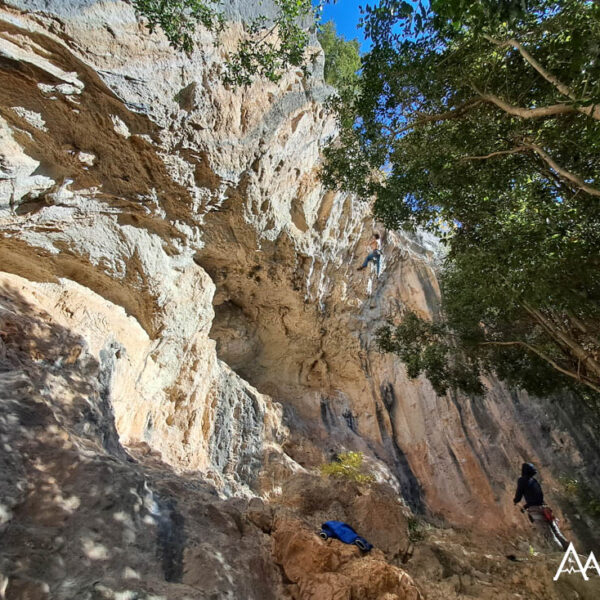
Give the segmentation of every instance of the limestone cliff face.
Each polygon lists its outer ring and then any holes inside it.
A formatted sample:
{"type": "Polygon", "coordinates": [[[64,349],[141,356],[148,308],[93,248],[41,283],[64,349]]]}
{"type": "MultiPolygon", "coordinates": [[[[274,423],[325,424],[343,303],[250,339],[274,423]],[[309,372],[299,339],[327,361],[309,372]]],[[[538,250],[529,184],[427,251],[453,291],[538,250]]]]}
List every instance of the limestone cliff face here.
{"type": "Polygon", "coordinates": [[[373,339],[378,326],[407,307],[427,315],[439,310],[435,240],[396,232],[384,233],[384,265],[379,279],[371,269],[356,273],[373,227],[368,207],[352,196],[324,190],[318,179],[321,149],[335,133],[335,124],[322,105],[331,90],[322,81],[322,55],[307,76],[291,70],[277,85],[261,81],[246,89],[229,90],[220,81],[224,53],[243,32],[237,18],[249,5],[230,4],[231,25],[216,48],[209,34],[198,32],[198,47],[190,56],[172,51],[160,34],[148,35],[127,2],[10,0],[0,12],[0,269],[2,273],[1,356],[44,404],[85,414],[84,402],[70,386],[77,377],[96,394],[87,417],[73,420],[74,435],[90,436],[101,421],[105,452],[123,457],[121,445],[141,460],[158,457],[177,473],[195,473],[225,495],[278,495],[289,476],[315,466],[342,449],[362,449],[380,479],[392,485],[412,507],[473,528],[500,530],[519,524],[510,502],[516,470],[524,458],[541,464],[550,497],[558,474],[582,466],[585,455],[598,452],[584,426],[572,427],[567,415],[490,380],[487,397],[476,400],[452,394],[437,398],[427,380],[409,381],[401,362],[377,352],[373,339]]]}

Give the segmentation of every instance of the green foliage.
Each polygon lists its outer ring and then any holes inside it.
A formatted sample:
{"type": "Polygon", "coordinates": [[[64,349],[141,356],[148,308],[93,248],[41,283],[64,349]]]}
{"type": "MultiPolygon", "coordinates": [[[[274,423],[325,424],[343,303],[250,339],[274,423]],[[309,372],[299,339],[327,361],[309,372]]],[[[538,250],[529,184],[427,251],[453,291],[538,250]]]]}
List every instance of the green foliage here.
{"type": "Polygon", "coordinates": [[[428,526],[419,519],[415,517],[409,517],[407,520],[408,532],[408,536],[410,541],[414,543],[421,541],[425,538],[428,526]]]}
{"type": "Polygon", "coordinates": [[[564,492],[568,499],[579,507],[581,511],[595,518],[600,518],[600,498],[587,483],[578,479],[571,477],[564,477],[560,479],[564,492]]]}
{"type": "Polygon", "coordinates": [[[457,353],[446,323],[435,323],[421,318],[412,312],[407,312],[401,323],[395,327],[388,325],[378,330],[376,341],[381,350],[398,354],[406,366],[409,377],[416,378],[422,373],[427,376],[437,393],[442,395],[450,388],[460,388],[474,394],[481,394],[483,390],[479,377],[479,363],[464,353],[457,353]]]}
{"type": "Polygon", "coordinates": [[[361,66],[360,53],[358,39],[347,41],[341,36],[337,36],[335,24],[331,21],[324,24],[318,33],[318,39],[323,49],[325,56],[324,76],[327,83],[339,89],[347,85],[355,85],[357,78],[357,73],[361,66]]]}
{"type": "Polygon", "coordinates": [[[279,81],[284,71],[291,66],[299,66],[306,75],[307,69],[306,49],[309,41],[309,33],[302,25],[303,21],[314,19],[316,13],[311,0],[273,0],[279,11],[277,18],[271,22],[264,17],[260,17],[248,25],[252,37],[241,41],[235,54],[230,58],[225,79],[227,83],[238,85],[249,85],[255,76],[262,76],[274,82],[279,81]]]}
{"type": "Polygon", "coordinates": [[[320,469],[322,476],[329,476],[354,482],[364,484],[372,483],[375,479],[371,474],[365,473],[365,469],[363,465],[363,453],[350,451],[345,453],[340,454],[336,460],[330,463],[321,465],[320,469]]]}
{"type": "Polygon", "coordinates": [[[217,32],[222,30],[224,23],[223,15],[216,9],[218,2],[206,2],[202,0],[133,0],[133,5],[137,13],[145,17],[147,26],[152,34],[159,27],[164,33],[172,47],[190,52],[193,48],[193,34],[198,24],[202,24],[205,28],[217,32]]]}
{"type": "Polygon", "coordinates": [[[561,481],[565,494],[570,500],[574,500],[577,496],[579,489],[579,481],[576,479],[568,477],[564,477],[561,481]]]}
{"type": "MultiPolygon", "coordinates": [[[[309,40],[309,28],[313,26],[320,10],[320,5],[313,6],[311,0],[273,0],[277,11],[275,18],[271,19],[261,16],[246,25],[249,36],[239,42],[237,49],[227,58],[227,67],[224,79],[226,83],[234,85],[248,85],[257,77],[264,77],[275,82],[279,80],[285,70],[291,67],[300,67],[306,74],[308,57],[306,50],[309,40]]],[[[198,23],[217,34],[223,30],[225,22],[224,15],[219,9],[221,1],[189,0],[131,0],[139,16],[143,16],[151,33],[160,28],[174,48],[191,52],[194,46],[193,34],[198,23]]]]}
{"type": "MultiPolygon", "coordinates": [[[[571,385],[597,395],[600,390],[600,100],[600,4],[583,0],[484,0],[480,1],[444,0],[411,4],[394,0],[381,0],[378,6],[365,8],[364,26],[373,48],[363,58],[357,93],[344,95],[334,104],[342,131],[339,142],[327,150],[326,184],[375,198],[374,215],[389,227],[424,228],[439,235],[448,249],[441,275],[443,299],[443,332],[426,330],[400,331],[396,341],[388,336],[389,350],[403,352],[411,373],[426,372],[441,389],[458,381],[455,371],[465,366],[476,374],[493,370],[505,379],[540,394],[571,385]],[[420,338],[427,346],[416,353],[413,346],[420,338]]],[[[466,387],[472,389],[472,378],[466,377],[466,387]]]]}

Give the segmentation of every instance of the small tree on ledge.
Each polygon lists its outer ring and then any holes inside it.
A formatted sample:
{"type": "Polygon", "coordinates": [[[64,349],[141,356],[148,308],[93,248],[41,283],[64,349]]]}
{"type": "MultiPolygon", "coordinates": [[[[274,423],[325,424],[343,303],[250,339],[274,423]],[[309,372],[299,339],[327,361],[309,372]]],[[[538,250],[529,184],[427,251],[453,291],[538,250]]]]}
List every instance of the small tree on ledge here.
{"type": "Polygon", "coordinates": [[[322,476],[327,477],[331,476],[336,478],[363,484],[368,484],[374,482],[374,477],[370,474],[364,472],[363,459],[364,457],[362,452],[356,452],[350,451],[345,453],[340,454],[335,461],[321,465],[320,469],[322,476]]]}

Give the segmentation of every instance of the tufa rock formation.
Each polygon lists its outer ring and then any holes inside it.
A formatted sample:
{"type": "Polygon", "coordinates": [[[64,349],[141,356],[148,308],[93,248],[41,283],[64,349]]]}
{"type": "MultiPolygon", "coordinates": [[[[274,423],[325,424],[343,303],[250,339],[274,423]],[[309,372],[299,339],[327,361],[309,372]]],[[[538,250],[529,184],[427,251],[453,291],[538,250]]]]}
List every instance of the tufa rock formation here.
{"type": "MultiPolygon", "coordinates": [[[[221,83],[225,54],[243,34],[242,18],[253,14],[250,2],[228,3],[229,26],[216,47],[210,34],[199,29],[196,50],[188,56],[171,50],[161,34],[149,35],[129,3],[113,0],[9,0],[0,7],[0,461],[0,598],[23,598],[400,599],[420,599],[419,586],[435,599],[470,593],[478,597],[513,598],[519,588],[529,598],[563,598],[578,586],[572,577],[552,586],[553,563],[506,564],[503,554],[508,534],[529,535],[528,525],[512,507],[513,483],[521,461],[534,460],[543,470],[545,490],[556,505],[559,474],[581,470],[599,451],[591,424],[576,422],[569,409],[516,392],[491,379],[483,400],[452,394],[438,398],[426,380],[411,381],[397,359],[378,353],[374,343],[376,328],[408,307],[428,316],[439,310],[435,239],[398,232],[385,232],[383,273],[355,272],[373,228],[368,206],[351,195],[324,190],[318,178],[322,148],[335,134],[335,123],[322,104],[332,90],[322,82],[322,53],[307,76],[292,70],[277,84],[259,81],[247,89],[229,89],[221,83]],[[368,489],[319,479],[310,470],[346,449],[362,451],[378,483],[368,489]],[[334,540],[323,542],[313,534],[322,520],[347,519],[378,547],[368,558],[334,540]],[[412,510],[460,530],[431,530],[416,549],[408,536],[412,510]]],[[[589,544],[584,526],[569,533],[589,544]]]]}

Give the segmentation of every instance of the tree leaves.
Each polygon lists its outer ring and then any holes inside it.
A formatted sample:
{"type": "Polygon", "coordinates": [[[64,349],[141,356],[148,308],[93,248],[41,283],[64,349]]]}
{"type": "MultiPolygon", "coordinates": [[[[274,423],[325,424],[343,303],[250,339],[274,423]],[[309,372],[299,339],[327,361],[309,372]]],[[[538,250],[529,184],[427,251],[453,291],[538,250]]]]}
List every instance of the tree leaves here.
{"type": "Polygon", "coordinates": [[[355,86],[361,65],[361,61],[358,40],[352,40],[348,41],[336,34],[335,24],[330,21],[322,26],[318,33],[318,39],[323,49],[325,56],[324,78],[327,83],[334,86],[339,89],[345,86],[355,86]]]}
{"type": "Polygon", "coordinates": [[[221,31],[224,25],[223,15],[217,10],[218,2],[207,3],[202,0],[170,0],[166,2],[162,0],[133,0],[132,3],[138,14],[143,15],[146,19],[146,25],[151,33],[160,27],[172,47],[189,52],[193,50],[193,34],[198,24],[202,24],[205,28],[217,32],[221,31]]]}
{"type": "Polygon", "coordinates": [[[326,182],[375,199],[374,215],[389,227],[422,227],[442,236],[449,250],[442,275],[445,333],[429,331],[413,322],[381,339],[382,346],[403,356],[410,373],[426,373],[440,391],[463,380],[457,372],[466,369],[476,374],[494,370],[512,382],[538,392],[552,384],[600,387],[600,197],[600,111],[600,5],[582,0],[481,1],[453,0],[417,4],[414,11],[402,13],[398,1],[386,0],[365,14],[365,26],[374,47],[364,58],[357,93],[343,97],[337,106],[342,134],[336,148],[327,152],[326,182]]]}
{"type": "MultiPolygon", "coordinates": [[[[249,85],[257,77],[264,77],[275,83],[289,67],[299,67],[307,73],[309,58],[306,51],[310,37],[308,30],[319,13],[320,5],[313,6],[311,0],[273,0],[277,11],[272,19],[260,16],[247,24],[249,37],[241,40],[233,53],[228,56],[224,82],[233,85],[249,85]]],[[[225,17],[219,9],[221,2],[200,0],[131,0],[137,13],[145,18],[148,29],[153,33],[158,27],[162,30],[172,47],[190,53],[194,47],[193,36],[196,26],[200,25],[218,35],[225,27],[225,17]]]]}

